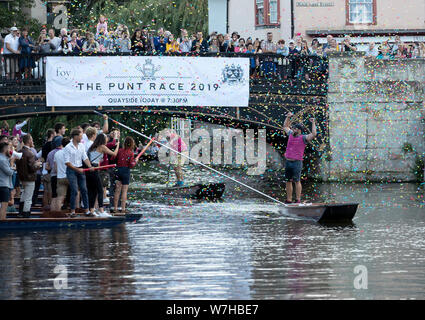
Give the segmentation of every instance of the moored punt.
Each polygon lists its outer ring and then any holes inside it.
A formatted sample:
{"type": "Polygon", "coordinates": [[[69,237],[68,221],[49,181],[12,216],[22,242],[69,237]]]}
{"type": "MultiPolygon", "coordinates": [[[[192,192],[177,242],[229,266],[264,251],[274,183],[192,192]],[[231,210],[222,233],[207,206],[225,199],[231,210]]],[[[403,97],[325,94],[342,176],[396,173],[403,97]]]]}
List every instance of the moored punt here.
{"type": "Polygon", "coordinates": [[[93,217],[58,218],[9,218],[5,220],[0,220],[0,230],[15,230],[19,229],[24,230],[41,229],[64,228],[95,228],[112,227],[120,224],[126,221],[123,215],[122,217],[109,217],[105,218],[93,217]]]}
{"type": "Polygon", "coordinates": [[[294,215],[305,218],[312,219],[318,222],[351,222],[357,210],[359,203],[302,203],[300,204],[288,204],[280,209],[281,213],[285,214],[294,215]]]}
{"type": "MultiPolygon", "coordinates": [[[[129,212],[124,215],[113,215],[113,217],[122,217],[124,218],[126,222],[132,222],[140,220],[143,216],[143,214],[141,213],[135,213],[129,212]]],[[[41,218],[44,216],[48,216],[51,214],[48,212],[44,211],[44,212],[41,209],[37,210],[31,210],[30,218],[41,218]]],[[[11,212],[7,213],[7,218],[15,218],[23,220],[21,219],[23,218],[18,218],[18,213],[16,212],[11,212]]],[[[65,210],[64,213],[66,213],[65,210]]]]}
{"type": "Polygon", "coordinates": [[[198,184],[190,186],[173,187],[153,188],[142,188],[138,189],[146,193],[157,196],[167,196],[175,198],[188,198],[202,200],[214,200],[219,199],[222,197],[225,190],[225,183],[208,183],[206,184],[198,184]]]}

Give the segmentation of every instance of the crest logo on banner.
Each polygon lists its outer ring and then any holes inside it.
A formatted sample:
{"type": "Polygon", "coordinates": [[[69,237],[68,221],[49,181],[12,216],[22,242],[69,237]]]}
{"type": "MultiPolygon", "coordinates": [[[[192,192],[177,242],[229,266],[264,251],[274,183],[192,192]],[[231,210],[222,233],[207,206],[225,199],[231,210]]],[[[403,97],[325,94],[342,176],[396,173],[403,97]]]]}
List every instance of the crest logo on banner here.
{"type": "Polygon", "coordinates": [[[161,66],[156,66],[152,63],[152,59],[147,59],[143,65],[144,66],[140,66],[140,64],[137,64],[135,68],[143,74],[142,80],[149,79],[155,80],[155,73],[161,69],[161,66]]]}
{"type": "Polygon", "coordinates": [[[223,83],[227,83],[230,85],[235,85],[242,82],[243,78],[243,71],[240,65],[235,66],[234,64],[230,65],[232,66],[226,65],[222,72],[223,83]]]}

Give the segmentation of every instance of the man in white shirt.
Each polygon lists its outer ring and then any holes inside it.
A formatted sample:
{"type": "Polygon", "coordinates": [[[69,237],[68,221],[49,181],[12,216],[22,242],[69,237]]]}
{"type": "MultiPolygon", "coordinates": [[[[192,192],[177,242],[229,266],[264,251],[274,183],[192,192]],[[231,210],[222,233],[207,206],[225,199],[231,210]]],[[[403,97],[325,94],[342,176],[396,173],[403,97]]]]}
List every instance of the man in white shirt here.
{"type": "Polygon", "coordinates": [[[81,196],[86,216],[93,216],[89,210],[88,193],[86,183],[86,177],[83,170],[83,161],[88,168],[93,168],[89,160],[83,144],[81,143],[83,132],[79,129],[73,129],[71,133],[71,142],[64,149],[64,159],[66,167],[66,174],[69,184],[71,192],[70,197],[71,217],[75,217],[76,200],[79,189],[81,196]]]}
{"type": "MultiPolygon", "coordinates": [[[[3,53],[4,55],[11,54],[20,54],[19,45],[18,28],[12,27],[10,30],[11,33],[6,36],[4,40],[4,46],[3,53]]],[[[13,79],[17,78],[19,74],[18,59],[14,57],[5,57],[6,71],[6,79],[13,79]]]]}
{"type": "MultiPolygon", "coordinates": [[[[273,33],[268,31],[267,36],[267,40],[262,43],[261,48],[263,53],[276,53],[277,49],[277,46],[275,42],[273,42],[273,33]]],[[[269,57],[264,59],[263,65],[263,69],[264,73],[268,76],[275,73],[276,71],[276,66],[274,62],[273,63],[273,58],[269,57]]]]}
{"type": "Polygon", "coordinates": [[[83,135],[83,141],[84,139],[84,135],[86,136],[87,140],[83,143],[85,147],[85,151],[88,152],[89,149],[93,143],[96,138],[98,134],[98,132],[96,128],[94,127],[88,127],[83,135]]]}
{"type": "Polygon", "coordinates": [[[377,48],[375,47],[375,43],[373,42],[371,42],[365,52],[366,57],[377,57],[379,53],[377,48]]]}
{"type": "MultiPolygon", "coordinates": [[[[99,122],[95,122],[94,121],[93,126],[97,131],[97,132],[96,136],[101,133],[108,134],[109,127],[108,124],[108,117],[107,115],[103,115],[104,123],[102,129],[100,128],[100,124],[99,122]]],[[[90,125],[89,123],[85,123],[81,125],[81,126],[83,130],[83,137],[81,143],[83,143],[85,146],[88,141],[89,141],[89,137],[87,135],[87,130],[89,129],[90,125]]],[[[85,149],[88,150],[89,146],[85,149]]]]}
{"type": "Polygon", "coordinates": [[[48,33],[49,39],[49,41],[53,44],[55,48],[55,52],[59,52],[60,44],[61,44],[61,40],[60,38],[55,36],[55,30],[53,29],[49,29],[48,33]]]}
{"type": "Polygon", "coordinates": [[[62,37],[67,37],[68,41],[71,41],[71,37],[68,34],[68,32],[66,28],[62,28],[60,31],[60,39],[64,38],[62,37]]]}
{"type": "Polygon", "coordinates": [[[62,149],[58,150],[54,155],[54,166],[56,173],[56,197],[53,197],[52,202],[52,206],[51,204],[52,211],[60,211],[67,193],[68,188],[69,184],[66,173],[66,169],[64,148],[70,143],[70,139],[66,137],[61,141],[62,149]]]}

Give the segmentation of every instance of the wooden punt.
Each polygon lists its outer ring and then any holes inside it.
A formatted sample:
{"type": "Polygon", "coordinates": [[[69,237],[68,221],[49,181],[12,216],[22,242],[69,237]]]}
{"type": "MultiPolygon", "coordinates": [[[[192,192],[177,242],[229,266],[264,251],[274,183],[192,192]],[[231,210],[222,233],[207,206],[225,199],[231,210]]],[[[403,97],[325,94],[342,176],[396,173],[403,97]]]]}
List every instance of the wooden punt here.
{"type": "MultiPolygon", "coordinates": [[[[216,200],[222,198],[225,190],[225,183],[212,183],[198,184],[189,186],[173,187],[165,187],[149,188],[140,186],[136,183],[131,186],[131,189],[136,189],[140,190],[145,193],[159,197],[163,196],[167,197],[178,198],[187,198],[201,200],[216,200]]],[[[42,203],[42,192],[40,192],[37,203],[32,205],[31,211],[35,211],[42,210],[41,201],[42,203]]],[[[18,209],[19,203],[19,197],[15,197],[15,205],[18,209]]]]}
{"type": "MultiPolygon", "coordinates": [[[[31,210],[30,217],[33,218],[58,217],[63,217],[70,212],[66,211],[62,211],[61,214],[57,215],[57,213],[50,212],[48,211],[44,211],[40,208],[32,208],[31,210]]],[[[135,213],[129,212],[124,215],[111,215],[113,216],[120,217],[124,217],[126,222],[131,222],[138,221],[143,217],[143,213],[135,213]]],[[[18,212],[10,212],[8,213],[7,214],[7,218],[18,218],[18,212]]],[[[24,218],[20,218],[18,219],[22,219],[24,218]]],[[[78,210],[77,213],[78,215],[78,210]]]]}
{"type": "Polygon", "coordinates": [[[304,218],[311,219],[318,222],[333,222],[337,223],[342,222],[351,222],[357,210],[359,203],[302,203],[300,204],[288,204],[280,208],[280,212],[284,214],[293,215],[304,218]]]}
{"type": "Polygon", "coordinates": [[[104,228],[116,226],[125,222],[125,217],[112,216],[114,217],[101,218],[97,217],[86,217],[64,218],[8,218],[5,220],[0,220],[0,230],[23,230],[65,228],[104,228]]]}
{"type": "Polygon", "coordinates": [[[161,197],[162,196],[166,197],[179,198],[186,198],[202,200],[216,200],[221,198],[225,190],[225,183],[208,183],[206,184],[198,184],[190,186],[172,187],[148,188],[139,188],[144,192],[152,195],[161,197]]]}

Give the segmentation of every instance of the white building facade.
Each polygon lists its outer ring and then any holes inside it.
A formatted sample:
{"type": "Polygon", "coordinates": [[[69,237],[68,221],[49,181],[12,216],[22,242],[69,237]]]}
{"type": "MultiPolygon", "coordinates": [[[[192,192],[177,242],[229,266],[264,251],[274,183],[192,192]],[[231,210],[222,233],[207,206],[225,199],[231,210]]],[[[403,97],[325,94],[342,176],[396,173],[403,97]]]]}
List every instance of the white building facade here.
{"type": "Polygon", "coordinates": [[[276,0],[209,0],[210,3],[221,2],[223,10],[210,10],[210,16],[218,21],[218,16],[227,17],[226,22],[221,22],[227,34],[236,31],[244,38],[250,37],[254,38],[265,39],[268,32],[272,32],[275,40],[282,39],[286,41],[300,35],[310,42],[313,38],[318,38],[321,43],[325,42],[326,36],[330,34],[338,38],[348,34],[355,43],[381,42],[388,39],[392,41],[397,34],[404,42],[425,41],[425,0],[411,0],[407,1],[395,0],[276,0]]]}
{"type": "Polygon", "coordinates": [[[220,33],[231,33],[235,31],[243,38],[251,37],[254,38],[265,39],[268,32],[272,32],[274,39],[288,39],[292,36],[291,33],[292,26],[291,19],[291,0],[209,0],[209,33],[216,31],[220,33]]]}

